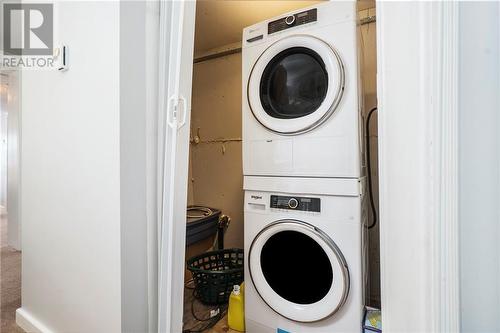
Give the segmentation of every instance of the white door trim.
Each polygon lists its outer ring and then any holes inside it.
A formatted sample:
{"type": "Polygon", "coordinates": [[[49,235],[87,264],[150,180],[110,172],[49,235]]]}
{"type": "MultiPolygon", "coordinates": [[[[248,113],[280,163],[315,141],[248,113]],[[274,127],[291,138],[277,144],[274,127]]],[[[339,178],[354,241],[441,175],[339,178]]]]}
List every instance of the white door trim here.
{"type": "Polygon", "coordinates": [[[459,29],[458,2],[437,2],[433,4],[438,15],[437,38],[435,47],[437,51],[433,58],[438,62],[435,80],[437,84],[434,94],[437,98],[432,111],[434,116],[433,123],[435,148],[432,166],[435,172],[434,190],[436,201],[434,232],[434,240],[439,246],[434,247],[435,268],[434,283],[434,300],[439,311],[437,323],[434,329],[439,332],[458,332],[460,327],[459,288],[459,246],[458,195],[459,191],[458,182],[458,146],[459,142],[458,133],[458,116],[459,112],[458,99],[458,81],[459,29]]]}
{"type": "Polygon", "coordinates": [[[160,157],[158,169],[161,186],[159,196],[159,208],[158,243],[159,247],[158,310],[158,333],[182,332],[183,321],[184,264],[185,253],[187,190],[191,96],[195,17],[195,1],[161,1],[160,6],[159,76],[159,153],[160,157]]]}
{"type": "Polygon", "coordinates": [[[456,2],[418,2],[388,3],[377,0],[377,49],[379,124],[380,215],[382,319],[385,332],[419,331],[424,332],[451,332],[459,330],[458,265],[458,185],[457,157],[458,99],[457,69],[458,43],[458,12],[456,2]]]}

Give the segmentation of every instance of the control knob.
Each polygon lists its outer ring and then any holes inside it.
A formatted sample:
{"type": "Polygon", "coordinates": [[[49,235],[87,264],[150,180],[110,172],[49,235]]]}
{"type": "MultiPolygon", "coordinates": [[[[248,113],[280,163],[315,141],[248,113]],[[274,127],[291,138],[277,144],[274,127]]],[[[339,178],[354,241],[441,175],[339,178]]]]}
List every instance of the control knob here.
{"type": "Polygon", "coordinates": [[[288,204],[289,208],[294,209],[298,207],[298,200],[294,198],[290,198],[292,199],[289,199],[288,204]]]}
{"type": "Polygon", "coordinates": [[[295,16],[293,15],[289,15],[291,16],[287,16],[285,19],[285,23],[289,26],[292,26],[290,25],[294,24],[295,20],[295,16]]]}

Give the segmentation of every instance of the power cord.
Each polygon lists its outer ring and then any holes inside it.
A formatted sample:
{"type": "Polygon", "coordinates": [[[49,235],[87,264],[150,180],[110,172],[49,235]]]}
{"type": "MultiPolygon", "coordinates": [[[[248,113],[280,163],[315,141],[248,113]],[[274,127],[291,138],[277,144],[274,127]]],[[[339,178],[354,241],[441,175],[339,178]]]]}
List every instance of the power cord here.
{"type": "Polygon", "coordinates": [[[186,282],[186,288],[193,289],[193,294],[191,304],[191,313],[194,319],[199,322],[199,323],[190,328],[183,329],[182,333],[201,333],[214,326],[224,317],[227,311],[227,305],[222,305],[217,307],[211,310],[218,311],[217,315],[207,318],[200,318],[196,313],[194,304],[197,300],[196,294],[194,289],[191,284],[193,282],[192,279],[186,282]],[[203,323],[205,325],[198,326],[203,323]]]}
{"type": "Polygon", "coordinates": [[[367,116],[366,125],[366,142],[367,162],[367,166],[369,195],[371,210],[372,210],[373,220],[371,224],[366,228],[371,229],[377,224],[377,213],[373,197],[371,166],[370,141],[370,120],[373,113],[377,111],[377,107],[373,107],[369,112],[367,116]]]}

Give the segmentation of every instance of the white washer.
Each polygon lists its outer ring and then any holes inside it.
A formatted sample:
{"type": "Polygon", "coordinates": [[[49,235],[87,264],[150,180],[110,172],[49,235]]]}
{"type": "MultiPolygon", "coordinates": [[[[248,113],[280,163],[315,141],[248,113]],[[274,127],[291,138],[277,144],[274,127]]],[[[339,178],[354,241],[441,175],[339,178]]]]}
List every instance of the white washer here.
{"type": "Polygon", "coordinates": [[[353,179],[288,178],[283,177],[244,177],[245,199],[245,306],[246,328],[248,333],[305,332],[309,333],[330,332],[361,332],[364,301],[364,287],[366,280],[364,261],[366,248],[364,244],[366,213],[364,208],[361,182],[353,179]]]}
{"type": "Polygon", "coordinates": [[[243,175],[318,177],[336,177],[357,178],[361,176],[361,139],[362,129],[360,118],[361,109],[358,66],[358,34],[355,2],[333,1],[280,16],[243,29],[242,61],[243,65],[243,175]]]}

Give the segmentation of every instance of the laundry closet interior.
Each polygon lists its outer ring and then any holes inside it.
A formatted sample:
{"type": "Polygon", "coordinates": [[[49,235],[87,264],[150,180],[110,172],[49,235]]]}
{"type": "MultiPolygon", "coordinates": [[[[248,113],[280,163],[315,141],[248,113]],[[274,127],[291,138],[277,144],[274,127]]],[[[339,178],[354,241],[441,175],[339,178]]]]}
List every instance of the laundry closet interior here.
{"type": "MultiPolygon", "coordinates": [[[[211,259],[203,258],[205,252],[227,249],[226,255],[244,259],[246,293],[253,292],[256,301],[246,300],[246,310],[256,321],[246,331],[293,332],[299,331],[322,332],[329,328],[345,329],[350,326],[334,326],[339,317],[349,316],[347,307],[359,307],[349,297],[363,297],[362,305],[380,309],[379,223],[375,221],[370,202],[370,195],[378,214],[377,110],[373,112],[368,124],[369,140],[366,131],[368,113],[377,105],[376,88],[376,18],[375,1],[358,1],[355,5],[355,23],[351,42],[354,52],[346,51],[342,43],[336,46],[336,38],[345,40],[351,35],[335,32],[336,26],[347,25],[349,5],[327,8],[328,1],[222,1],[209,0],[196,2],[196,14],[191,103],[186,254],[184,305],[184,328],[188,331],[227,332],[227,314],[225,306],[216,305],[219,295],[201,294],[187,266],[200,268],[211,259]],[[334,232],[313,222],[328,219],[324,214],[335,214],[336,209],[349,216],[348,207],[356,206],[357,218],[362,225],[358,241],[361,271],[352,273],[349,254],[344,253],[349,240],[337,240],[334,232]],[[306,317],[302,320],[293,313],[279,311],[278,297],[304,307],[304,312],[329,312],[324,318],[306,317]],[[324,135],[334,121],[351,121],[358,137],[351,143],[347,138],[337,139],[344,134],[342,126],[334,127],[341,134],[324,135]],[[254,220],[268,213],[282,223],[280,232],[272,232],[266,227],[256,231],[254,220]],[[278,327],[271,327],[268,322],[257,322],[258,313],[249,311],[249,306],[261,307],[268,305],[278,327]],[[263,267],[258,273],[248,271],[248,252],[251,245],[260,258],[251,257],[251,261],[260,260],[263,267]],[[320,264],[334,257],[341,263],[324,272],[320,264]],[[368,142],[371,174],[371,195],[367,175],[366,146],[368,142]],[[281,46],[273,53],[272,46],[297,37],[297,45],[281,46]],[[314,229],[302,233],[294,221],[303,221],[314,229]],[[337,305],[325,310],[319,307],[329,307],[321,298],[337,298],[337,305]],[[358,176],[343,171],[357,162],[358,176]],[[252,97],[264,111],[261,117],[252,105],[252,97]],[[329,163],[335,166],[338,174],[324,173],[329,163]],[[345,107],[355,106],[351,116],[342,117],[345,107]],[[333,286],[325,291],[313,290],[315,284],[333,286]],[[268,288],[274,289],[277,295],[268,299],[264,294],[268,288]],[[214,304],[203,304],[197,297],[212,298],[214,304]],[[263,241],[247,234],[253,232],[266,237],[263,241]],[[304,161],[297,161],[297,151],[304,153],[304,161]],[[358,279],[365,289],[361,292],[353,279],[358,279]],[[314,120],[316,108],[326,110],[314,120]],[[275,266],[271,270],[283,270],[266,273],[265,265],[275,266]],[[342,281],[344,292],[333,287],[342,281]],[[312,124],[301,126],[303,119],[310,119],[312,124]],[[286,83],[284,88],[275,87],[280,80],[286,83]],[[287,242],[296,244],[295,248],[286,249],[287,242]],[[285,98],[291,105],[278,106],[285,98]],[[299,137],[310,139],[301,141],[289,141],[299,137]],[[262,167],[268,161],[273,164],[270,168],[262,167]],[[326,243],[327,252],[317,241],[326,243]],[[264,259],[271,251],[275,257],[264,259]],[[265,244],[266,240],[275,240],[274,244],[265,244]],[[348,155],[336,156],[337,150],[348,155]],[[291,228],[290,235],[286,230],[287,222],[291,228]],[[255,210],[247,215],[248,206],[255,210]],[[315,236],[315,228],[323,230],[315,236]],[[290,72],[295,69],[299,78],[290,72]],[[283,258],[288,253],[294,258],[283,258]],[[278,127],[271,128],[274,120],[278,127]],[[315,150],[317,155],[307,155],[315,150]],[[263,245],[256,251],[260,241],[263,245]]],[[[203,281],[199,273],[197,283],[215,284],[214,280],[203,281]]]]}

